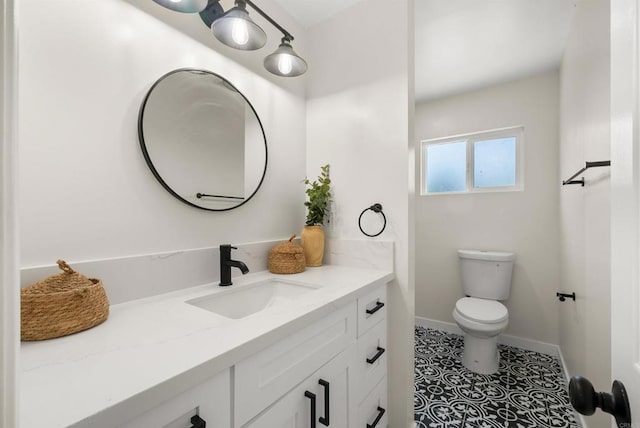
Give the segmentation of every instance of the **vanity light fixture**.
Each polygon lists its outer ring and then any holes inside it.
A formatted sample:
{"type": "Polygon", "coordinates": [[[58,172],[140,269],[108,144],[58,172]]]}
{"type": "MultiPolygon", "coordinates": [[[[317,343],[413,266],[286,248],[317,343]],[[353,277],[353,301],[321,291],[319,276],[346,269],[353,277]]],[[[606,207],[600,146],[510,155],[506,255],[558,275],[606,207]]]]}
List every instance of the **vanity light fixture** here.
{"type": "Polygon", "coordinates": [[[307,62],[293,50],[291,43],[295,38],[267,14],[250,0],[235,0],[235,6],[225,13],[219,0],[152,0],[157,4],[172,10],[185,13],[198,13],[206,26],[211,28],[214,36],[222,43],[230,47],[241,50],[256,50],[261,48],[266,44],[267,36],[263,29],[250,18],[246,7],[249,6],[281,32],[283,36],[279,47],[264,59],[264,67],[273,74],[285,77],[294,77],[304,74],[307,70],[307,62]]]}
{"type": "Polygon", "coordinates": [[[196,13],[200,12],[207,7],[208,0],[152,0],[156,3],[166,8],[170,9],[174,11],[186,13],[196,13]]]}
{"type": "Polygon", "coordinates": [[[264,46],[266,42],[266,34],[249,16],[246,6],[249,6],[276,28],[283,34],[279,47],[264,59],[264,67],[273,74],[285,77],[294,77],[304,74],[307,69],[307,63],[290,47],[294,37],[267,14],[250,0],[235,0],[235,6],[226,13],[221,14],[219,0],[208,0],[208,6],[199,14],[205,24],[211,28],[214,35],[219,41],[230,47],[242,50],[255,50],[264,46]]]}
{"type": "Polygon", "coordinates": [[[267,36],[263,29],[250,18],[246,8],[246,2],[241,0],[236,2],[236,6],[214,21],[210,27],[214,35],[219,41],[228,46],[236,49],[245,50],[254,50],[262,48],[266,44],[267,36]]]}
{"type": "Polygon", "coordinates": [[[305,73],[307,69],[307,65],[303,58],[297,55],[290,44],[290,39],[286,36],[281,39],[281,45],[271,54],[264,59],[264,66],[271,73],[282,76],[294,77],[305,73]]]}

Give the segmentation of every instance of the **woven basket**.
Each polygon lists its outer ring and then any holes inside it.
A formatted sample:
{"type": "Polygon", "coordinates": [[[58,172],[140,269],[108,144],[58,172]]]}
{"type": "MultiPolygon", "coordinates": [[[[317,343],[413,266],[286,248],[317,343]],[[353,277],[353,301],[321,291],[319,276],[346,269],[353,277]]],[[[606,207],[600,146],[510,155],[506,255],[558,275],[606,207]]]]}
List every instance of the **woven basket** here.
{"type": "Polygon", "coordinates": [[[270,251],[268,259],[268,268],[271,273],[282,274],[290,274],[304,272],[306,263],[304,253],[302,247],[292,242],[296,235],[294,233],[289,240],[276,245],[270,251]]]}
{"type": "Polygon", "coordinates": [[[49,277],[21,289],[21,339],[25,341],[44,340],[64,336],[94,327],[107,319],[109,312],[109,303],[101,281],[97,279],[91,279],[75,272],[64,260],[57,260],[58,266],[64,272],[49,277]]]}

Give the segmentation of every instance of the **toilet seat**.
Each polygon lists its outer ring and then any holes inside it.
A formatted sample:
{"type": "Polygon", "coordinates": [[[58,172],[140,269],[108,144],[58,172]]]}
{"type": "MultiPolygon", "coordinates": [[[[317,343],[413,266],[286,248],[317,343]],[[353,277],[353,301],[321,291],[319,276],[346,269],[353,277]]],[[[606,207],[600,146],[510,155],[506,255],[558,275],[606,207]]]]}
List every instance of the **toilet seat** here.
{"type": "Polygon", "coordinates": [[[466,297],[458,300],[455,308],[459,315],[472,321],[485,324],[495,324],[500,323],[508,319],[508,310],[504,305],[497,301],[470,297],[466,297]]]}

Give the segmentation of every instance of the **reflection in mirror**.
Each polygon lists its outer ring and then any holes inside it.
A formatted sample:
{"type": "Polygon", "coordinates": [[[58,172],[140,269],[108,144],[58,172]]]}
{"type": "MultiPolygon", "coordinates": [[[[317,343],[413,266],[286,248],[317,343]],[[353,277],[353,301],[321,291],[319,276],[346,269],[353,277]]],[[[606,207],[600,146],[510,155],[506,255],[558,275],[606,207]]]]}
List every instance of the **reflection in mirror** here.
{"type": "Polygon", "coordinates": [[[140,143],[146,161],[154,175],[167,191],[180,200],[198,208],[215,211],[223,211],[235,208],[245,203],[256,193],[263,181],[267,163],[267,145],[263,127],[252,105],[229,81],[207,70],[179,69],[162,76],[150,89],[141,106],[138,127],[140,143]]]}

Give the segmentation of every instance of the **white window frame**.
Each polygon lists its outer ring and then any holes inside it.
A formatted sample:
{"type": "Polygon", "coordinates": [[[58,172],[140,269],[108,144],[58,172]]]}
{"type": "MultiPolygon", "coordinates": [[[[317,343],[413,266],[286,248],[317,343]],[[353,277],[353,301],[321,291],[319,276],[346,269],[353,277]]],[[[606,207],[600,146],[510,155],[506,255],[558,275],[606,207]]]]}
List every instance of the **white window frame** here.
{"type": "Polygon", "coordinates": [[[421,141],[420,162],[420,176],[421,196],[453,195],[479,193],[502,192],[507,192],[520,191],[524,190],[524,126],[510,127],[441,138],[431,139],[421,141]],[[484,141],[510,137],[516,137],[516,182],[514,186],[479,187],[474,187],[473,179],[474,175],[474,144],[479,141],[484,141]],[[458,143],[461,142],[466,142],[466,189],[461,191],[447,192],[427,192],[427,147],[430,145],[441,144],[458,143]]]}

